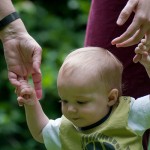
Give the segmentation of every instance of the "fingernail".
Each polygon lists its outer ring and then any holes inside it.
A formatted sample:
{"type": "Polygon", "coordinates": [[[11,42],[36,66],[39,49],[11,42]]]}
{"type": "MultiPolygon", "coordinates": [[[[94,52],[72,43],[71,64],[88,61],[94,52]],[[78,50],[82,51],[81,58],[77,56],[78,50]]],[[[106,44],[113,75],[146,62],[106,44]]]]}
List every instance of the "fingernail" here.
{"type": "Polygon", "coordinates": [[[118,19],[116,23],[118,24],[116,25],[122,25],[123,23],[122,19],[118,19]]]}

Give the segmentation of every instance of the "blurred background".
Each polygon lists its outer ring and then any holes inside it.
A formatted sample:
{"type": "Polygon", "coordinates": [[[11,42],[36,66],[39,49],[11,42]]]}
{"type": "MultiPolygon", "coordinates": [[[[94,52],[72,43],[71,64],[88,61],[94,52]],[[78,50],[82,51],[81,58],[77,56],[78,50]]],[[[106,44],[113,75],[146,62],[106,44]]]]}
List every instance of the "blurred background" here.
{"type": "MultiPolygon", "coordinates": [[[[59,98],[57,93],[56,80],[58,71],[61,64],[67,54],[71,51],[75,49],[83,46],[88,15],[89,10],[90,6],[90,0],[38,0],[13,0],[14,5],[21,17],[27,29],[30,34],[41,46],[43,50],[41,69],[43,78],[42,79],[43,93],[43,97],[41,101],[40,101],[43,108],[48,117],[54,119],[61,116],[60,106],[59,102],[59,98]]],[[[0,150],[45,150],[44,145],[36,142],[30,134],[26,124],[25,117],[24,108],[18,106],[14,92],[14,87],[9,83],[7,75],[7,68],[4,57],[2,44],[0,44],[0,150]]]]}

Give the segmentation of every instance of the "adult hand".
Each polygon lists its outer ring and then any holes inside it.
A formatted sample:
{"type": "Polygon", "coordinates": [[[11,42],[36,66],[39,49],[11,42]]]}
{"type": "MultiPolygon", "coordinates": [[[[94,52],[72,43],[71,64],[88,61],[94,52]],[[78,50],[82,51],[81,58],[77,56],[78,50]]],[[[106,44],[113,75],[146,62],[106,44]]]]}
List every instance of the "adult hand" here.
{"type": "Polygon", "coordinates": [[[8,77],[12,85],[16,86],[14,87],[20,86],[20,84],[19,77],[23,77],[24,79],[28,79],[28,75],[32,75],[32,77],[36,93],[38,99],[39,97],[39,100],[42,96],[41,76],[40,66],[41,62],[41,56],[42,50],[38,43],[28,34],[21,20],[19,19],[9,25],[7,28],[0,32],[0,37],[2,41],[3,44],[5,57],[8,69],[8,77]]]}
{"type": "Polygon", "coordinates": [[[121,26],[122,25],[127,21],[133,11],[135,12],[135,15],[132,22],[125,32],[120,36],[112,40],[112,44],[117,46],[118,47],[125,47],[133,45],[139,43],[139,42],[145,35],[147,36],[147,40],[150,40],[150,0],[129,0],[126,5],[121,12],[118,18],[117,23],[117,24],[121,26]]]}

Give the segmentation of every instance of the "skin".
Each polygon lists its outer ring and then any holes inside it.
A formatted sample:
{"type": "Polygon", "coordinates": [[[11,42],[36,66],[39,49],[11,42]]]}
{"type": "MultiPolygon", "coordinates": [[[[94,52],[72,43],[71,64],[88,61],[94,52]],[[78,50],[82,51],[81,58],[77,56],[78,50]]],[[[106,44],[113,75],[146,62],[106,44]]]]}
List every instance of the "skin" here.
{"type": "Polygon", "coordinates": [[[149,77],[150,77],[150,45],[147,41],[146,39],[142,39],[140,43],[138,45],[135,50],[136,55],[135,56],[133,59],[133,60],[135,63],[140,62],[145,68],[149,77]]]}
{"type": "Polygon", "coordinates": [[[58,78],[58,92],[61,99],[62,112],[65,117],[72,122],[75,126],[79,127],[83,127],[88,126],[98,121],[104,117],[105,116],[106,116],[110,109],[110,107],[116,103],[118,96],[118,90],[114,89],[109,93],[108,93],[101,87],[104,87],[102,82],[101,84],[100,81],[92,81],[97,79],[90,80],[86,78],[83,72],[81,72],[82,76],[78,76],[79,73],[70,76],[66,78],[65,77],[60,75],[58,78]]]}
{"type": "MultiPolygon", "coordinates": [[[[12,85],[16,86],[14,87],[20,86],[19,78],[22,77],[27,80],[30,75],[32,76],[32,77],[35,89],[38,98],[39,100],[42,96],[42,92],[41,79],[42,77],[40,69],[41,60],[41,56],[42,50],[38,43],[29,35],[21,19],[17,19],[11,23],[1,30],[0,31],[0,38],[2,42],[4,50],[5,59],[7,64],[8,72],[8,77],[12,85]]],[[[0,11],[0,20],[9,14],[15,11],[15,9],[13,5],[11,0],[1,0],[0,11]]]]}
{"type": "Polygon", "coordinates": [[[32,135],[35,140],[41,143],[44,143],[42,134],[42,130],[46,125],[49,121],[49,118],[45,115],[36,95],[35,90],[27,81],[20,77],[19,79],[18,79],[21,84],[20,86],[16,88],[16,93],[18,96],[17,100],[19,105],[20,106],[24,106],[25,110],[26,117],[27,123],[27,124],[32,135]]]}

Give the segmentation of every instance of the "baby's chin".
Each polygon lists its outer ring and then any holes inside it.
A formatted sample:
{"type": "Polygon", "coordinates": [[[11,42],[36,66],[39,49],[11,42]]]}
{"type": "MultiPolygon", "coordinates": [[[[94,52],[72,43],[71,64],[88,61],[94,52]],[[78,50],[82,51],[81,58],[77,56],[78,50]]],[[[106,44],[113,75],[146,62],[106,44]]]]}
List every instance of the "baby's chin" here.
{"type": "Polygon", "coordinates": [[[84,128],[82,129],[87,128],[93,125],[95,123],[89,123],[91,124],[87,123],[86,125],[84,121],[84,123],[80,123],[79,120],[74,120],[76,121],[71,121],[74,127],[78,129],[80,129],[84,128]]]}
{"type": "Polygon", "coordinates": [[[89,126],[89,124],[85,124],[84,120],[83,122],[82,119],[78,118],[74,118],[70,120],[75,127],[78,128],[82,128],[88,126],[89,126]]]}

